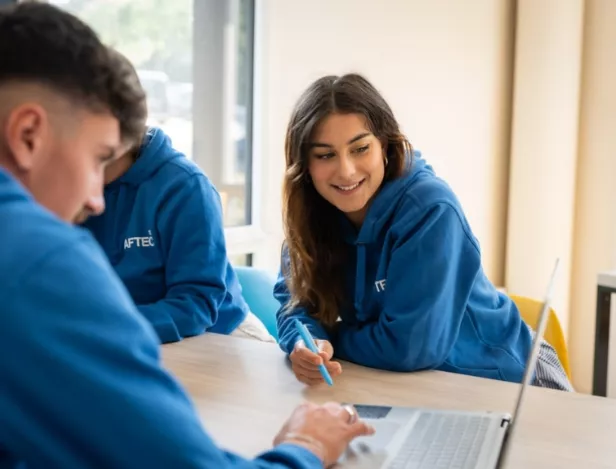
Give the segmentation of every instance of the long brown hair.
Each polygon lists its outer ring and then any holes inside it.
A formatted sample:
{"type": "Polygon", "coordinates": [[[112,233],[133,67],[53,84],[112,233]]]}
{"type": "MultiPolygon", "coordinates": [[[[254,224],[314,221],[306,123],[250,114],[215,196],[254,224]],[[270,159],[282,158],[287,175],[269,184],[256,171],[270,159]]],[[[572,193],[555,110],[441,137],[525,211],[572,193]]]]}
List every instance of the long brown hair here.
{"type": "Polygon", "coordinates": [[[359,114],[364,116],[371,132],[385,145],[387,159],[384,182],[401,176],[412,153],[411,145],[402,133],[390,107],[376,89],[362,75],[348,74],[343,76],[325,76],[312,83],[296,103],[288,125],[285,144],[286,166],[283,188],[283,223],[287,244],[282,248],[288,252],[289,263],[282,266],[291,297],[287,310],[300,306],[306,308],[308,312],[326,326],[334,325],[339,315],[339,310],[343,305],[344,264],[347,257],[348,247],[339,234],[339,211],[319,194],[313,186],[308,173],[309,143],[314,132],[320,122],[331,113],[359,114]]]}

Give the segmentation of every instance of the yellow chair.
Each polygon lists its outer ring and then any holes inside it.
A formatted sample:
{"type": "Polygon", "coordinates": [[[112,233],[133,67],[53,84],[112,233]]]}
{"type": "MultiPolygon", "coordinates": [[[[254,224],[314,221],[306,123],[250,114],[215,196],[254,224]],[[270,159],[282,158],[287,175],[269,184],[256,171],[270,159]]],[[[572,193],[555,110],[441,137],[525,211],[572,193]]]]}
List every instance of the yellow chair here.
{"type": "MultiPolygon", "coordinates": [[[[550,312],[544,338],[555,350],[564,369],[570,381],[571,375],[568,351],[563,331],[557,316],[554,310],[550,307],[550,312]]],[[[538,323],[542,305],[541,301],[526,297],[514,295],[509,295],[516,305],[520,313],[523,320],[531,327],[536,330],[538,323]]]]}

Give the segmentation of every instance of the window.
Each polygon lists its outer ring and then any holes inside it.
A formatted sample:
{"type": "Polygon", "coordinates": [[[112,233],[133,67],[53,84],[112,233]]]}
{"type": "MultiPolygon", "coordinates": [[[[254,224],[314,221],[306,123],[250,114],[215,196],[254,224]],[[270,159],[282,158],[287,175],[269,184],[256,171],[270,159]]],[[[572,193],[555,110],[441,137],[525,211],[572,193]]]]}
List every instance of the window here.
{"type": "Polygon", "coordinates": [[[135,66],[148,96],[149,124],[162,128],[171,138],[174,146],[196,162],[210,178],[220,193],[229,250],[235,255],[252,252],[251,239],[258,230],[253,229],[252,165],[253,59],[255,0],[49,0],[55,4],[75,14],[94,28],[105,42],[125,54],[135,66]]]}
{"type": "Polygon", "coordinates": [[[229,258],[231,265],[235,267],[240,266],[246,266],[248,267],[253,265],[253,261],[251,253],[246,255],[240,255],[230,256],[229,258]]]}

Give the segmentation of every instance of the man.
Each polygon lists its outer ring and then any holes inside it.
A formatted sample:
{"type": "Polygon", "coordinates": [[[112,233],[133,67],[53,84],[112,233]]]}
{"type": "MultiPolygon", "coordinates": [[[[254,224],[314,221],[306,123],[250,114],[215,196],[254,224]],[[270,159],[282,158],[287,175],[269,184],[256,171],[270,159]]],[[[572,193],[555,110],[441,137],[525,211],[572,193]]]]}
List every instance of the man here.
{"type": "Polygon", "coordinates": [[[70,225],[84,209],[96,215],[104,210],[102,191],[105,166],[135,145],[143,131],[146,112],[144,95],[133,70],[125,60],[101,44],[92,30],[74,17],[46,4],[25,3],[0,10],[0,332],[0,417],[0,468],[37,468],[149,468],[314,468],[334,462],[352,438],[372,431],[337,403],[323,406],[304,405],[296,410],[274,441],[277,447],[251,462],[217,448],[204,431],[189,400],[175,380],[160,365],[158,341],[152,328],[140,314],[95,241],[86,231],[70,225]]]}
{"type": "MultiPolygon", "coordinates": [[[[108,166],[105,175],[105,212],[99,216],[90,217],[82,226],[88,228],[99,243],[142,314],[152,325],[162,343],[174,342],[209,331],[275,342],[265,327],[250,310],[243,298],[237,277],[227,255],[220,198],[215,188],[199,167],[174,148],[170,139],[161,129],[152,127],[145,134],[140,145],[108,166]]],[[[81,218],[88,217],[87,211],[81,218]]]]}

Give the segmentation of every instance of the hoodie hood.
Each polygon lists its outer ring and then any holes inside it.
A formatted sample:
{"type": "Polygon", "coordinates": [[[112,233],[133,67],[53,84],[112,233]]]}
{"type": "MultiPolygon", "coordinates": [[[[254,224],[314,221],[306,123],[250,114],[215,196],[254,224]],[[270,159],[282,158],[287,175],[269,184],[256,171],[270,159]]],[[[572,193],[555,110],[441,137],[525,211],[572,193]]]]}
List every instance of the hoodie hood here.
{"type": "Polygon", "coordinates": [[[106,189],[112,189],[122,184],[127,184],[138,185],[149,179],[159,170],[161,166],[174,159],[179,158],[186,158],[183,154],[173,148],[171,140],[161,129],[150,126],[139,149],[137,159],[127,172],[106,186],[106,189]]]}
{"type": "Polygon", "coordinates": [[[435,176],[433,169],[422,157],[421,152],[415,150],[412,158],[408,157],[405,171],[399,178],[385,183],[376,195],[369,208],[359,233],[345,215],[341,214],[341,221],[343,236],[347,243],[359,245],[372,243],[376,240],[381,232],[387,225],[401,198],[407,191],[410,186],[420,178],[428,176],[435,176]]]}
{"type": "Polygon", "coordinates": [[[356,246],[357,259],[355,281],[355,293],[354,302],[355,310],[359,312],[363,310],[362,305],[365,291],[367,245],[376,242],[382,231],[391,225],[391,219],[398,206],[399,201],[416,181],[424,177],[435,177],[434,170],[426,162],[419,151],[414,151],[412,158],[407,158],[407,168],[402,176],[394,180],[385,183],[377,194],[368,210],[366,217],[358,233],[346,216],[342,215],[343,235],[346,242],[356,246]]]}
{"type": "Polygon", "coordinates": [[[400,177],[383,185],[373,202],[368,211],[357,238],[356,243],[363,244],[374,242],[389,220],[396,209],[398,201],[407,191],[411,185],[421,177],[430,176],[434,176],[434,172],[431,166],[426,163],[419,151],[414,151],[413,157],[407,159],[407,167],[404,174],[400,177]]]}

